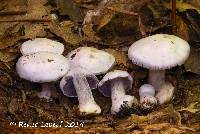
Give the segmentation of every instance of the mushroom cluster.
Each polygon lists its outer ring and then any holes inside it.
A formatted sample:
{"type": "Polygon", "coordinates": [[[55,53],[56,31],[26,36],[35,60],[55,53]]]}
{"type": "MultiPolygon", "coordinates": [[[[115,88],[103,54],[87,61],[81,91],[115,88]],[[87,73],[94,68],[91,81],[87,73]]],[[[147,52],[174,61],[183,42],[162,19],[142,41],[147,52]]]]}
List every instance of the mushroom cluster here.
{"type": "Polygon", "coordinates": [[[157,92],[155,97],[157,98],[159,104],[162,104],[169,101],[173,97],[174,89],[173,85],[169,82],[165,82],[165,69],[169,69],[173,67],[178,65],[182,65],[188,57],[189,56],[190,48],[189,44],[184,40],[178,37],[173,35],[163,34],[157,34],[139,40],[132,44],[128,51],[129,60],[130,59],[131,59],[133,63],[142,67],[149,69],[149,73],[148,82],[154,87],[144,85],[139,89],[142,95],[144,91],[148,91],[150,93],[141,96],[140,102],[142,103],[142,107],[146,108],[150,108],[152,106],[157,103],[153,97],[154,95],[154,90],[157,92]]]}
{"type": "MultiPolygon", "coordinates": [[[[132,89],[133,79],[127,71],[116,70],[108,72],[115,64],[115,57],[107,52],[91,47],[80,47],[70,52],[65,58],[62,54],[64,50],[63,44],[46,38],[35,38],[37,39],[30,40],[23,43],[20,50],[22,55],[16,64],[16,69],[20,77],[33,82],[42,83],[43,90],[39,93],[39,97],[44,97],[48,99],[52,96],[52,90],[48,89],[49,82],[55,81],[61,78],[60,85],[61,90],[64,95],[70,97],[78,97],[80,113],[84,115],[101,113],[101,107],[96,103],[91,90],[98,88],[103,95],[107,97],[111,97],[112,103],[111,110],[111,114],[115,114],[119,112],[124,105],[130,107],[135,103],[136,105],[137,103],[136,97],[126,94],[126,90],[132,89]],[[100,82],[96,76],[101,74],[106,74],[100,82]]],[[[169,82],[165,82],[165,70],[175,66],[183,64],[188,57],[189,56],[190,48],[188,43],[182,39],[173,35],[163,34],[159,34],[151,36],[139,40],[132,44],[128,51],[128,56],[132,61],[132,62],[149,70],[148,84],[144,84],[139,88],[140,104],[143,109],[152,109],[155,105],[167,102],[173,97],[175,87],[169,82]]]]}
{"type": "Polygon", "coordinates": [[[55,92],[53,88],[49,88],[49,82],[55,81],[59,79],[65,75],[68,72],[69,68],[68,60],[62,54],[64,50],[64,46],[60,43],[46,38],[35,38],[37,39],[29,40],[23,43],[20,50],[22,54],[22,55],[19,59],[16,64],[16,68],[17,72],[21,78],[31,81],[31,82],[42,83],[42,91],[37,95],[41,98],[45,98],[48,100],[52,97],[55,92]]]}

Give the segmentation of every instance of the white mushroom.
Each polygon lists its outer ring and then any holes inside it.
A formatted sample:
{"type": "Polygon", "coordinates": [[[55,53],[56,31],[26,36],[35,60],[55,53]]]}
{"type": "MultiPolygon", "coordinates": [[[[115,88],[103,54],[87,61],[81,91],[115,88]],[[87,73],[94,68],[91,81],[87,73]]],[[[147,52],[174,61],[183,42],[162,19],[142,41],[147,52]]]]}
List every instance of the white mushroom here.
{"type": "Polygon", "coordinates": [[[82,68],[86,70],[88,70],[92,73],[96,75],[106,73],[108,70],[109,69],[113,67],[115,63],[115,59],[114,56],[104,51],[96,49],[97,48],[89,47],[80,47],[69,53],[67,57],[68,57],[70,65],[70,68],[78,67],[82,68]]]}
{"type": "Polygon", "coordinates": [[[62,43],[55,41],[45,38],[34,38],[36,39],[29,40],[23,43],[20,49],[20,50],[22,54],[22,55],[31,54],[29,53],[44,52],[50,52],[58,54],[62,54],[64,50],[64,45],[62,43]]]}
{"type": "Polygon", "coordinates": [[[145,85],[142,85],[139,89],[140,103],[142,108],[145,109],[152,109],[157,103],[157,99],[153,96],[155,96],[155,89],[152,85],[148,84],[143,84],[145,85]]]}
{"type": "Polygon", "coordinates": [[[60,87],[64,95],[72,97],[76,97],[77,95],[79,102],[79,110],[80,112],[86,114],[84,115],[91,114],[97,114],[101,112],[101,110],[94,100],[91,90],[92,89],[96,89],[98,81],[98,80],[95,75],[104,73],[110,69],[114,64],[115,62],[115,58],[111,55],[103,51],[90,47],[80,47],[71,52],[67,57],[68,57],[70,65],[70,72],[66,74],[66,76],[61,80],[60,87]]]}
{"type": "MultiPolygon", "coordinates": [[[[160,104],[162,104],[170,100],[172,97],[174,88],[171,84],[168,88],[165,88],[165,69],[168,69],[173,67],[179,65],[183,64],[188,57],[189,56],[190,48],[189,44],[184,40],[178,37],[173,35],[163,34],[158,34],[156,35],[150,36],[139,40],[134,43],[131,46],[128,51],[129,60],[130,59],[131,59],[133,63],[134,63],[145,68],[149,69],[149,78],[148,80],[150,84],[154,87],[156,91],[160,94],[159,92],[165,92],[161,90],[171,90],[169,91],[164,91],[167,93],[172,93],[169,97],[170,98],[162,96],[163,97],[168,99],[164,100],[160,95],[157,95],[158,100],[160,104]]],[[[164,95],[168,96],[168,94],[164,95]]]]}
{"type": "Polygon", "coordinates": [[[128,107],[132,107],[132,104],[137,102],[134,96],[126,95],[125,90],[133,88],[132,87],[133,80],[132,78],[126,71],[116,70],[113,71],[108,73],[107,73],[99,83],[98,85],[99,89],[99,90],[103,95],[107,97],[111,96],[112,101],[111,112],[113,114],[114,114],[118,113],[123,105],[127,105],[128,107]]]}
{"type": "MultiPolygon", "coordinates": [[[[23,43],[20,49],[22,55],[28,55],[34,53],[43,53],[45,52],[59,54],[61,55],[63,53],[64,49],[64,45],[59,42],[55,41],[45,38],[34,38],[36,39],[29,40],[23,43]]],[[[43,98],[50,99],[50,96],[57,96],[53,94],[57,93],[56,92],[55,86],[49,83],[43,83],[42,86],[42,91],[38,93],[38,97],[43,98]]]]}
{"type": "MultiPolygon", "coordinates": [[[[40,53],[34,53],[26,55],[23,56],[19,58],[18,62],[16,64],[16,68],[17,72],[21,78],[28,80],[32,82],[42,83],[46,83],[58,80],[59,79],[65,75],[69,69],[69,66],[67,58],[64,57],[64,56],[52,53],[42,52],[40,53]]],[[[46,88],[44,88],[44,93],[40,94],[49,94],[46,92],[46,88]]],[[[46,87],[44,84],[43,87],[46,87]]],[[[46,96],[47,98],[50,96],[46,96]]]]}

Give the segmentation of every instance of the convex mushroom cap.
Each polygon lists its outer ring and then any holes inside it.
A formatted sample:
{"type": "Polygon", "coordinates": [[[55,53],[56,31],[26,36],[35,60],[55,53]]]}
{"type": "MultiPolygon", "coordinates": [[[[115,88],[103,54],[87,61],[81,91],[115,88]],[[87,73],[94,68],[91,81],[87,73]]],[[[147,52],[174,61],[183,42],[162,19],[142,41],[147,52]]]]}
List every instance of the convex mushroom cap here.
{"type": "Polygon", "coordinates": [[[16,69],[20,77],[33,82],[37,82],[39,83],[55,81],[62,77],[66,74],[69,69],[69,65],[66,58],[64,56],[52,53],[45,52],[41,52],[39,53],[34,53],[26,55],[23,56],[19,58],[18,62],[16,64],[16,69]]]}
{"type": "Polygon", "coordinates": [[[78,67],[91,71],[89,72],[96,75],[101,74],[107,72],[115,63],[115,57],[110,54],[104,51],[96,49],[97,48],[89,47],[80,47],[69,53],[67,57],[68,57],[70,65],[70,68],[78,67]]]}
{"type": "Polygon", "coordinates": [[[163,34],[157,34],[139,40],[132,44],[128,51],[128,56],[132,61],[135,64],[151,70],[164,69],[168,69],[175,66],[183,64],[188,57],[190,52],[190,47],[188,43],[184,40],[178,37],[173,35],[163,34]]]}
{"type": "Polygon", "coordinates": [[[62,54],[64,50],[64,45],[62,43],[48,39],[49,38],[34,38],[36,39],[29,40],[23,43],[20,49],[20,50],[22,54],[22,55],[31,54],[29,53],[44,52],[50,52],[58,54],[62,54]]]}
{"type": "Polygon", "coordinates": [[[123,83],[124,89],[130,89],[132,88],[133,78],[127,73],[129,72],[118,70],[113,70],[115,71],[108,72],[99,83],[98,85],[99,89],[99,90],[104,96],[109,97],[111,96],[111,89],[112,83],[114,83],[118,81],[119,80],[123,83]]]}

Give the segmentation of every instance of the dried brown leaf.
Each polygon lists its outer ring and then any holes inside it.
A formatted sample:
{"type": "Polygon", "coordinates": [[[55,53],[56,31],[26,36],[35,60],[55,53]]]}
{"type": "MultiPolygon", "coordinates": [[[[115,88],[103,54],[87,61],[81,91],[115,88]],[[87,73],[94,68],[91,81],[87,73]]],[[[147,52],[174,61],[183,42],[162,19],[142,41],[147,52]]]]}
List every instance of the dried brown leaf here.
{"type": "Polygon", "coordinates": [[[101,17],[99,21],[98,30],[99,30],[111,21],[111,20],[115,14],[114,12],[110,11],[109,10],[106,14],[101,17]]]}
{"type": "Polygon", "coordinates": [[[96,33],[93,29],[93,25],[91,24],[86,24],[88,25],[84,25],[83,29],[82,29],[85,35],[89,38],[93,40],[99,40],[100,38],[96,36],[96,33]]]}
{"type": "Polygon", "coordinates": [[[190,40],[189,35],[188,27],[186,23],[185,25],[185,23],[181,17],[177,16],[176,17],[176,23],[177,27],[176,25],[177,31],[177,35],[183,39],[187,41],[189,41],[190,40]]]}
{"type": "Polygon", "coordinates": [[[190,53],[190,55],[188,59],[185,63],[184,65],[187,71],[194,72],[192,73],[200,74],[200,59],[199,61],[200,57],[200,51],[196,51],[192,49],[190,53]]]}

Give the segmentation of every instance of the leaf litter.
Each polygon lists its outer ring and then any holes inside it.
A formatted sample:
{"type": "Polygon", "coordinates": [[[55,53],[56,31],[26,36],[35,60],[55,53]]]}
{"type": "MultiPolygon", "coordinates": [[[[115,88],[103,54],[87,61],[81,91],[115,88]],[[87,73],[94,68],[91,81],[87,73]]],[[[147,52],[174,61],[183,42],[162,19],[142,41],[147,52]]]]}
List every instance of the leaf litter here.
{"type": "MultiPolygon", "coordinates": [[[[177,0],[177,35],[182,38],[190,42],[192,50],[190,57],[183,67],[174,69],[173,72],[168,74],[171,79],[178,83],[177,92],[173,100],[167,104],[159,106],[150,112],[134,111],[127,116],[121,115],[122,117],[111,116],[109,109],[111,105],[110,99],[102,96],[99,92],[95,91],[93,93],[98,104],[102,107],[103,111],[101,115],[89,117],[82,117],[77,114],[77,99],[67,98],[59,91],[59,98],[48,102],[38,99],[36,94],[40,89],[40,85],[23,80],[18,77],[15,68],[15,64],[20,53],[19,49],[22,42],[31,39],[38,37],[46,37],[54,39],[64,43],[66,51],[65,54],[77,47],[82,46],[94,46],[107,51],[115,56],[117,60],[117,64],[115,68],[129,71],[135,77],[133,90],[127,91],[137,97],[137,89],[147,77],[146,70],[141,70],[141,68],[133,66],[126,55],[128,46],[135,41],[142,37],[157,33],[171,33],[170,12],[170,0],[165,1],[155,0],[152,1],[146,0],[137,1],[133,0],[110,0],[106,1],[82,0],[71,0],[67,1],[73,5],[64,7],[66,1],[61,0],[55,0],[51,1],[45,0],[39,1],[29,0],[23,1],[19,0],[15,1],[4,1],[0,8],[0,79],[0,104],[1,115],[0,131],[6,133],[21,133],[19,134],[32,133],[36,134],[53,133],[112,133],[154,134],[156,133],[169,134],[193,133],[196,134],[200,132],[200,114],[199,110],[200,106],[200,95],[199,62],[200,36],[199,29],[200,27],[198,18],[199,14],[199,5],[198,0],[184,0],[186,1],[177,0]],[[59,124],[61,121],[68,122],[84,122],[84,127],[73,128],[29,128],[31,127],[24,128],[8,124],[13,121],[17,122],[24,121],[30,124],[38,122],[55,122],[59,124]],[[19,8],[13,8],[12,5],[15,5],[19,8]],[[57,17],[53,19],[52,14],[57,17]],[[91,11],[93,15],[88,15],[91,11]]],[[[55,83],[58,89],[59,89],[58,83],[55,83]]]]}

